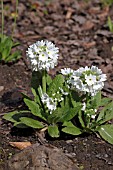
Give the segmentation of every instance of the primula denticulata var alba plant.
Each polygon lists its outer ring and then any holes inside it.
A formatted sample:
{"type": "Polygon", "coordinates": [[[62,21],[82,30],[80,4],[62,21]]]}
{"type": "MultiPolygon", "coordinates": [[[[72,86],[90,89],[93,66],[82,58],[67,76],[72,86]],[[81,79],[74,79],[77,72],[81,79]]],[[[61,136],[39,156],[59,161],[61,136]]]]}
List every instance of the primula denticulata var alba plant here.
{"type": "Polygon", "coordinates": [[[86,67],[84,68],[82,67],[77,70],[74,70],[70,68],[63,68],[53,79],[48,73],[48,71],[56,66],[59,55],[59,49],[51,42],[42,40],[35,43],[28,48],[27,52],[27,56],[31,63],[31,67],[33,71],[31,83],[32,87],[32,92],[34,97],[32,100],[28,95],[23,94],[25,103],[28,109],[23,111],[15,111],[5,114],[3,118],[10,121],[14,123],[14,127],[15,126],[22,128],[27,127],[31,127],[35,129],[43,130],[47,130],[49,135],[52,137],[60,137],[60,131],[68,134],[75,135],[79,135],[83,133],[98,133],[104,139],[113,145],[113,124],[110,123],[110,120],[113,119],[113,103],[112,99],[101,96],[101,91],[104,86],[104,82],[107,80],[106,75],[102,73],[101,69],[97,68],[96,66],[86,67]]]}

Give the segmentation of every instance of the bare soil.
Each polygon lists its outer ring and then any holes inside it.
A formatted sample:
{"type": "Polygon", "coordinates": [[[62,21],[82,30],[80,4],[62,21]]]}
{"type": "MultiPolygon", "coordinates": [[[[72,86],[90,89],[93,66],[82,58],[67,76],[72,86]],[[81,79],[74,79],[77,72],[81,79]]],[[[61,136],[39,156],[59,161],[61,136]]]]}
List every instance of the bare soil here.
{"type": "MultiPolygon", "coordinates": [[[[18,47],[22,52],[22,58],[15,63],[3,64],[5,63],[0,63],[0,166],[3,166],[6,162],[9,159],[16,153],[20,152],[19,150],[10,146],[8,142],[17,141],[29,141],[32,143],[36,143],[40,141],[32,129],[26,130],[22,130],[12,127],[12,124],[2,119],[2,116],[7,112],[20,108],[24,108],[23,97],[22,99],[21,91],[29,95],[31,94],[30,88],[31,72],[29,62],[27,61],[25,53],[29,45],[38,40],[46,39],[55,43],[60,49],[60,54],[58,66],[54,70],[50,71],[50,75],[55,75],[61,68],[68,67],[75,69],[75,70],[82,66],[88,66],[95,65],[102,69],[102,70],[108,77],[102,92],[103,96],[107,96],[113,98],[113,52],[111,49],[113,45],[113,33],[110,32],[107,23],[107,17],[110,16],[113,20],[113,6],[109,7],[105,6],[98,0],[92,0],[87,2],[84,0],[46,0],[48,1],[40,0],[26,0],[20,0],[18,7],[18,15],[16,28],[13,36],[15,40],[20,42],[22,44],[18,47]]],[[[46,135],[46,139],[48,143],[62,149],[64,153],[68,153],[72,155],[73,159],[75,159],[80,169],[87,170],[113,170],[113,146],[104,141],[95,135],[87,135],[76,137],[62,134],[60,138],[56,139],[52,139],[46,135]]],[[[15,1],[11,0],[4,0],[5,28],[4,34],[10,35],[13,28],[14,22],[13,14],[15,11],[15,1]]]]}

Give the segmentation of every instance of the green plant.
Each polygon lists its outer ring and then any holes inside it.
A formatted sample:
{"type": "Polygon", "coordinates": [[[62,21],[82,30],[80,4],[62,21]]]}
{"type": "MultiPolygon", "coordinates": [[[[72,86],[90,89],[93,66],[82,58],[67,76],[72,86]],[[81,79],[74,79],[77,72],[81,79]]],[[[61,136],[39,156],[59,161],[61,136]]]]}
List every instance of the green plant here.
{"type": "Polygon", "coordinates": [[[49,135],[52,137],[59,137],[61,131],[68,134],[75,135],[79,135],[83,133],[98,133],[104,139],[113,145],[113,125],[108,122],[113,118],[113,101],[108,98],[102,98],[101,94],[101,90],[104,85],[104,81],[106,81],[106,75],[101,73],[103,72],[95,66],[93,66],[90,68],[86,66],[85,68],[82,67],[75,71],[69,68],[61,69],[60,73],[53,78],[47,72],[57,64],[58,54],[59,50],[53,43],[46,41],[41,40],[35,43],[28,48],[27,55],[30,60],[33,71],[32,82],[32,92],[35,98],[31,99],[28,95],[23,94],[25,103],[28,109],[21,111],[15,111],[5,114],[3,118],[14,123],[14,127],[15,126],[22,128],[27,127],[31,127],[37,129],[47,130],[49,135]]]}
{"type": "MultiPolygon", "coordinates": [[[[11,37],[9,36],[4,35],[3,30],[4,32],[4,11],[3,0],[1,0],[2,14],[2,30],[0,36],[0,61],[4,61],[6,63],[10,62],[15,61],[21,57],[21,52],[19,50],[14,52],[12,52],[12,48],[13,48],[19,45],[21,43],[15,43],[13,40],[13,33],[15,28],[16,22],[16,17],[15,15],[14,21],[14,25],[12,35],[11,37]]],[[[16,0],[16,13],[17,15],[17,10],[18,0],[16,0]]]]}
{"type": "Polygon", "coordinates": [[[14,18],[14,24],[12,34],[12,38],[13,36],[13,34],[16,27],[16,23],[18,14],[18,7],[17,9],[18,5],[18,0],[16,0],[16,6],[14,18]]]}
{"type": "MultiPolygon", "coordinates": [[[[43,128],[46,130],[48,130],[49,135],[53,137],[58,137],[60,134],[59,128],[61,128],[62,124],[66,121],[68,121],[72,119],[77,113],[80,108],[81,108],[81,104],[77,102],[75,107],[73,107],[69,99],[68,101],[67,95],[69,95],[68,92],[68,88],[67,90],[65,86],[64,88],[64,79],[62,75],[58,75],[53,79],[48,75],[46,73],[46,84],[47,88],[46,89],[46,93],[44,93],[40,85],[37,90],[36,90],[32,88],[32,92],[34,96],[34,100],[30,99],[29,97],[24,95],[24,101],[27,106],[29,109],[30,110],[22,111],[16,111],[9,113],[4,116],[4,118],[10,121],[14,122],[14,126],[21,127],[23,127],[23,124],[30,127],[38,129],[42,129],[43,128]],[[33,114],[35,118],[35,120],[29,114],[29,113],[33,114]],[[24,116],[27,112],[29,116],[29,117],[24,116]],[[64,91],[65,89],[65,93],[64,91]],[[57,109],[56,107],[57,105],[57,109]]],[[[74,127],[73,126],[73,130],[72,134],[78,134],[80,133],[78,129],[74,127]]],[[[37,75],[39,74],[38,72],[37,75]]]]}
{"type": "Polygon", "coordinates": [[[21,52],[19,50],[15,52],[12,53],[12,48],[13,48],[19,45],[19,43],[14,43],[11,37],[4,35],[0,35],[0,61],[4,61],[6,63],[10,62],[15,61],[21,57],[21,52]]]}
{"type": "Polygon", "coordinates": [[[113,0],[101,0],[102,3],[106,6],[111,6],[113,4],[113,0]]]}
{"type": "Polygon", "coordinates": [[[110,17],[108,16],[107,24],[109,28],[110,31],[113,32],[113,23],[110,17]]]}
{"type": "Polygon", "coordinates": [[[76,71],[71,70],[67,69],[62,69],[61,71],[64,76],[65,76],[65,80],[70,88],[74,89],[74,93],[73,97],[76,101],[80,102],[83,106],[82,109],[80,109],[75,117],[76,122],[78,126],[74,125],[72,121],[65,122],[63,125],[66,126],[61,130],[67,133],[70,133],[71,129],[70,127],[73,126],[77,127],[81,132],[82,133],[99,133],[101,137],[110,143],[113,144],[113,125],[108,123],[112,118],[113,120],[113,103],[112,99],[106,98],[102,98],[101,95],[101,90],[105,84],[103,83],[106,79],[106,75],[101,73],[103,72],[95,66],[93,66],[90,68],[86,66],[85,68],[82,67],[76,71]],[[78,93],[77,98],[75,95],[77,91],[78,93]]]}

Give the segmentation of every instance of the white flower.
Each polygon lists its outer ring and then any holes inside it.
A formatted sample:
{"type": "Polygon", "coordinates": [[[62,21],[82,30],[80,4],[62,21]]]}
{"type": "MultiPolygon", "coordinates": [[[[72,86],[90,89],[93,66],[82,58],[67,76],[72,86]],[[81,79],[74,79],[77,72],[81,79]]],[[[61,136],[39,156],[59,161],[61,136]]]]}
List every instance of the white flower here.
{"type": "Polygon", "coordinates": [[[62,75],[66,76],[64,75],[69,75],[73,73],[75,71],[73,69],[69,68],[63,68],[65,69],[61,69],[61,70],[62,75]]]}
{"type": "Polygon", "coordinates": [[[95,119],[96,115],[91,115],[91,118],[94,119],[95,119]]]}
{"type": "Polygon", "coordinates": [[[57,64],[57,62],[59,54],[58,55],[59,50],[52,42],[46,41],[40,40],[42,41],[37,41],[37,42],[29,46],[29,47],[26,53],[27,53],[27,55],[31,62],[31,67],[32,65],[33,70],[37,71],[40,70],[45,70],[49,71],[50,69],[55,67],[57,64]]]}
{"type": "Polygon", "coordinates": [[[63,95],[68,95],[69,93],[64,91],[60,86],[59,89],[63,95]]]}
{"type": "Polygon", "coordinates": [[[70,87],[75,87],[77,91],[80,91],[84,93],[84,94],[87,93],[91,95],[92,96],[93,96],[102,89],[104,85],[104,81],[106,81],[106,74],[102,74],[102,73],[101,69],[99,69],[95,66],[93,66],[90,68],[86,66],[85,68],[82,67],[80,68],[76,71],[74,71],[67,82],[67,83],[72,86],[70,87]]]}
{"type": "Polygon", "coordinates": [[[85,81],[88,85],[89,86],[95,85],[94,84],[96,81],[96,77],[97,76],[93,75],[89,74],[91,75],[85,75],[85,81]]]}
{"type": "Polygon", "coordinates": [[[86,107],[86,103],[84,101],[82,105],[84,106],[80,109],[83,111],[85,111],[86,107]]]}
{"type": "Polygon", "coordinates": [[[47,95],[49,94],[44,93],[43,95],[42,93],[41,99],[42,103],[46,105],[46,106],[50,112],[51,115],[53,111],[56,110],[56,103],[52,98],[47,95]]]}

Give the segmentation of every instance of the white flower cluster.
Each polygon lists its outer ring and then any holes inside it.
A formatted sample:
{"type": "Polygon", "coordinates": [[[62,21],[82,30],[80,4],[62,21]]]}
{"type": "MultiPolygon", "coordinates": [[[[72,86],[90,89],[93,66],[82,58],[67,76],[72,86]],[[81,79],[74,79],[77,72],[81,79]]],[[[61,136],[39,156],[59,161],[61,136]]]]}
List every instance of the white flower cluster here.
{"type": "Polygon", "coordinates": [[[59,48],[54,45],[53,43],[46,40],[47,41],[40,40],[42,41],[37,41],[37,42],[29,46],[29,47],[26,53],[29,58],[31,63],[32,69],[36,71],[45,70],[49,71],[50,67],[51,69],[54,68],[57,64],[59,48]]]}
{"type": "Polygon", "coordinates": [[[46,106],[50,112],[51,115],[53,111],[56,110],[57,106],[57,103],[63,101],[64,100],[64,96],[63,95],[65,95],[65,96],[68,95],[68,92],[66,92],[60,87],[59,86],[59,91],[57,91],[57,92],[52,94],[52,97],[48,97],[50,96],[46,93],[43,94],[41,91],[42,94],[41,99],[42,103],[46,105],[46,106]]]}
{"type": "Polygon", "coordinates": [[[89,117],[93,119],[95,119],[97,111],[97,109],[92,109],[94,108],[90,109],[87,109],[86,103],[84,101],[82,104],[83,106],[81,110],[85,112],[87,115],[89,117]]]}
{"type": "Polygon", "coordinates": [[[52,100],[52,98],[47,95],[49,94],[44,93],[43,95],[42,93],[41,100],[44,105],[45,103],[47,107],[50,112],[51,115],[53,111],[56,110],[56,102],[55,102],[53,98],[52,100]]]}
{"type": "Polygon", "coordinates": [[[70,75],[69,76],[73,74],[74,70],[70,68],[63,68],[65,69],[61,69],[61,71],[62,75],[66,76],[70,75]]]}
{"type": "Polygon", "coordinates": [[[65,70],[67,69],[61,70],[61,72],[65,77],[65,75],[69,75],[70,73],[70,76],[67,81],[68,84],[72,87],[76,88],[77,91],[82,92],[85,94],[87,93],[92,96],[93,96],[102,89],[104,85],[104,81],[106,81],[106,74],[102,74],[102,73],[101,69],[99,69],[95,66],[91,66],[91,68],[90,68],[86,66],[85,68],[82,67],[80,68],[76,71],[73,70],[69,71],[69,69],[65,70]]]}

